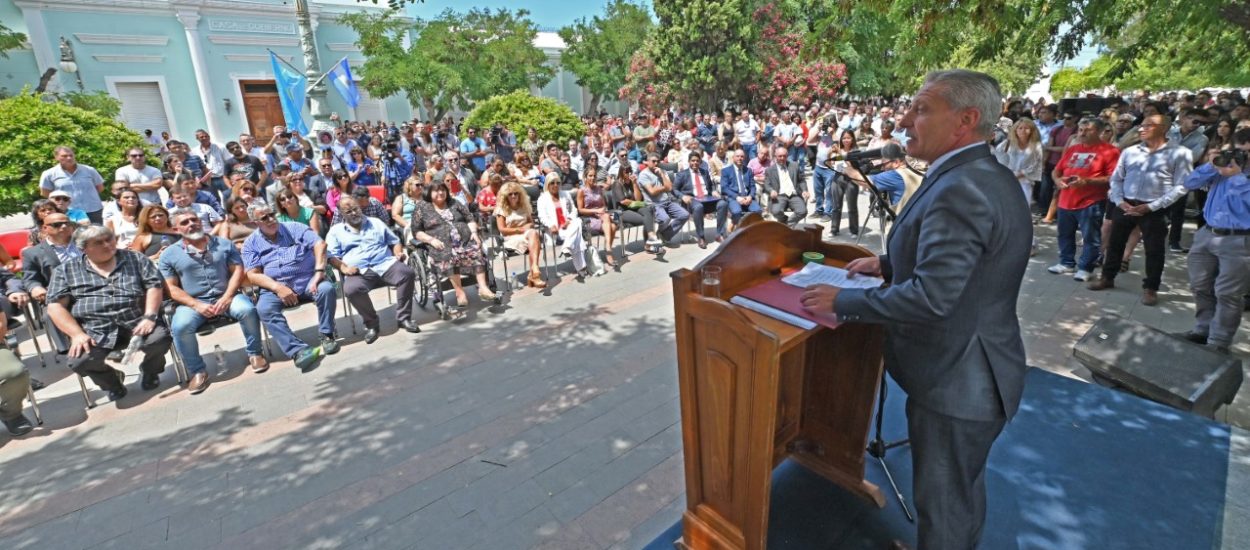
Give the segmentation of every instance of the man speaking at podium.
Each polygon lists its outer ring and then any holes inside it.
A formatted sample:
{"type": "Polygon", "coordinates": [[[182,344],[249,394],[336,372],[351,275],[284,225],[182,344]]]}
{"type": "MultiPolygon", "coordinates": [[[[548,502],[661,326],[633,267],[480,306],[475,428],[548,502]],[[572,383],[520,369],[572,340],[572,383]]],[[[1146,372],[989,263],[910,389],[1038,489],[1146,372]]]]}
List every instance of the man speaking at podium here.
{"type": "Polygon", "coordinates": [[[918,517],[919,546],[923,550],[975,548],[980,539],[986,511],[985,466],[993,442],[1016,411],[1022,394],[1026,362],[1016,311],[1017,298],[1030,251],[1032,232],[1028,207],[1011,172],[996,161],[986,143],[1001,111],[1001,91],[995,78],[965,69],[931,72],[899,126],[906,131],[908,155],[929,162],[927,176],[895,221],[885,256],[857,259],[847,266],[852,273],[883,276],[890,285],[868,290],[842,289],[824,285],[807,288],[802,298],[805,309],[836,313],[840,321],[885,324],[884,363],[908,397],[906,408],[914,468],[914,491],[918,517]]]}

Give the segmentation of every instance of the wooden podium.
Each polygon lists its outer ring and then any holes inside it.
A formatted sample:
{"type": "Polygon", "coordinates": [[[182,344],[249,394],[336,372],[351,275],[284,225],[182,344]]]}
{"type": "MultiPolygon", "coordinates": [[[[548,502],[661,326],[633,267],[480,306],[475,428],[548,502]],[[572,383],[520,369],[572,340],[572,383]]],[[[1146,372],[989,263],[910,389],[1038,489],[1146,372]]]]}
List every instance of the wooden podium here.
{"type": "Polygon", "coordinates": [[[861,247],[822,242],[820,227],[796,230],[775,222],[758,222],[741,228],[693,270],[682,269],[672,273],[674,296],[687,507],[683,517],[683,535],[675,544],[688,550],[721,549],[765,549],[767,542],[771,473],[787,457],[880,507],[885,501],[878,487],[864,479],[864,459],[882,365],[883,330],[873,325],[845,324],[834,330],[819,326],[805,330],[727,302],[735,293],[776,276],[786,267],[800,267],[803,251],[822,252],[828,265],[842,266],[853,259],[872,255],[861,247]],[[722,267],[721,300],[701,296],[700,268],[710,265],[722,267]]]}

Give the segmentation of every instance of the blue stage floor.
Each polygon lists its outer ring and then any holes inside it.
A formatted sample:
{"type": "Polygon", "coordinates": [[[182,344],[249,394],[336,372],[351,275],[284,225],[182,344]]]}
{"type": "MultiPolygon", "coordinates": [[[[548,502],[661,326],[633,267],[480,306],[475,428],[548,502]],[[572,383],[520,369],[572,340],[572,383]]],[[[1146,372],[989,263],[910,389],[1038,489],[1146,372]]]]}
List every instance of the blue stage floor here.
{"type": "MultiPolygon", "coordinates": [[[[989,510],[982,549],[1219,549],[1224,513],[1230,432],[1228,427],[1128,395],[1031,368],[1021,409],[992,450],[988,474],[989,510]]],[[[887,494],[886,508],[876,509],[794,463],[784,462],[774,474],[769,534],[769,549],[881,549],[894,538],[915,545],[915,526],[907,521],[877,461],[869,457],[866,476],[887,494]]],[[[905,438],[904,395],[893,384],[886,406],[885,440],[905,438]]],[[[911,507],[911,455],[906,447],[888,451],[887,462],[911,507]]],[[[650,544],[647,549],[669,549],[681,531],[680,521],[650,544]]]]}

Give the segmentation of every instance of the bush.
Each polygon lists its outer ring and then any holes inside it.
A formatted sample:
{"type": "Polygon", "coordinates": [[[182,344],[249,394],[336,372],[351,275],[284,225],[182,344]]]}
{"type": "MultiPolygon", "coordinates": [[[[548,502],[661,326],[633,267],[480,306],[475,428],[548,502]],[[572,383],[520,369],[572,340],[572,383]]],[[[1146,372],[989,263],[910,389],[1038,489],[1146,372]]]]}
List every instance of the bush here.
{"type": "Polygon", "coordinates": [[[114,119],[60,102],[44,102],[41,97],[30,93],[23,93],[0,101],[0,216],[28,211],[30,203],[39,197],[38,183],[41,173],[55,164],[53,152],[58,145],[68,145],[75,149],[78,162],[95,167],[108,182],[115,169],[125,163],[125,151],[132,146],[146,147],[145,139],[114,119]]]}
{"type": "Polygon", "coordinates": [[[508,94],[492,97],[477,104],[465,121],[465,126],[480,128],[479,136],[489,138],[489,130],[495,123],[503,123],[518,136],[518,141],[524,138],[527,128],[531,127],[535,128],[540,139],[554,142],[562,146],[570,140],[579,140],[585,135],[585,126],[574,112],[567,106],[553,99],[536,97],[523,89],[508,94]]]}

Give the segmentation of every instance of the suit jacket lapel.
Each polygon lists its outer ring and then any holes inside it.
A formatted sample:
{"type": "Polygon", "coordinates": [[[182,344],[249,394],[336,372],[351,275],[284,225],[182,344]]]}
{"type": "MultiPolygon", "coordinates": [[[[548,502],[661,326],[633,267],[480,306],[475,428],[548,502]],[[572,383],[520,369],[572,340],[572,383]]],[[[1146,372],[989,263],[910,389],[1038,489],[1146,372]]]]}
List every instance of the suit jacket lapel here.
{"type": "Polygon", "coordinates": [[[887,238],[887,251],[889,242],[893,237],[900,223],[919,201],[922,196],[932,187],[932,182],[936,181],[941,175],[958,166],[991,155],[988,145],[982,145],[976,147],[972,147],[948,159],[939,166],[936,172],[926,173],[920,185],[908,201],[902,212],[898,214],[887,238]]]}

